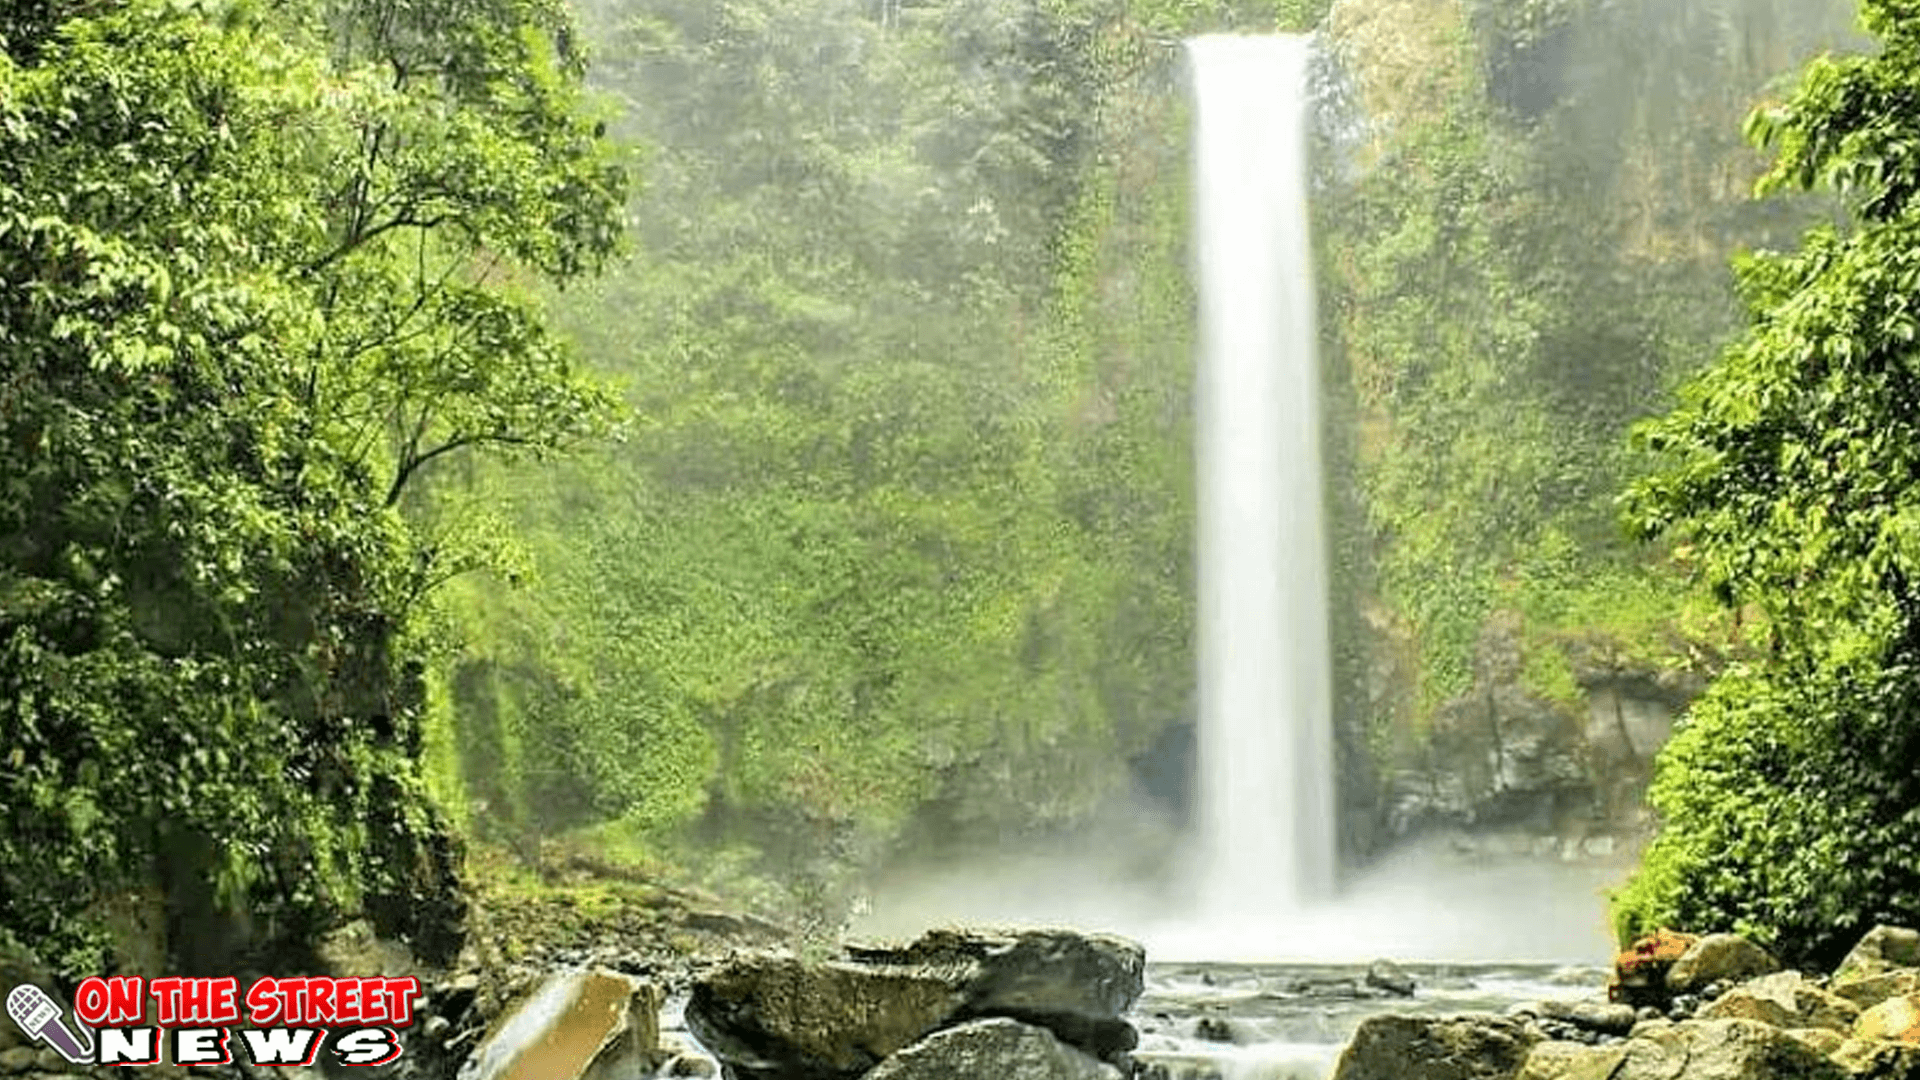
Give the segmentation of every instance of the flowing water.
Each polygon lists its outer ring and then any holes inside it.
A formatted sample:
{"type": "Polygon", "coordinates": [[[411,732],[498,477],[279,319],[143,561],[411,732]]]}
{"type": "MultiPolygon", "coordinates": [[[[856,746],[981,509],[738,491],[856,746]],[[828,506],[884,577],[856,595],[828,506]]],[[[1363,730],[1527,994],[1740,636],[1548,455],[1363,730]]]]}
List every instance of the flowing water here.
{"type": "Polygon", "coordinates": [[[1434,1013],[1502,1011],[1516,1002],[1591,997],[1605,974],[1596,968],[1501,964],[1408,965],[1405,970],[1417,981],[1413,998],[1395,997],[1371,990],[1364,984],[1364,967],[1353,965],[1162,963],[1149,966],[1146,990],[1130,1016],[1142,1037],[1134,1056],[1145,1064],[1165,1067],[1168,1080],[1326,1080],[1342,1048],[1365,1018],[1387,1011],[1434,1013]]]}
{"type": "Polygon", "coordinates": [[[1293,36],[1207,36],[1188,42],[1196,115],[1194,178],[1201,354],[1197,378],[1199,758],[1198,917],[1209,928],[1240,946],[1249,932],[1268,932],[1332,888],[1334,819],[1331,702],[1314,284],[1307,210],[1308,38],[1293,36]]]}
{"type": "MultiPolygon", "coordinates": [[[[1409,964],[1404,969],[1417,982],[1413,997],[1393,997],[1366,987],[1363,965],[1323,964],[1149,963],[1145,990],[1128,1017],[1142,1035],[1134,1057],[1145,1065],[1163,1067],[1166,1080],[1326,1080],[1342,1048],[1365,1018],[1387,1011],[1445,1013],[1468,1011],[1502,1011],[1515,1002],[1590,997],[1605,978],[1601,968],[1530,964],[1409,964]]],[[[674,1047],[698,1047],[684,1023],[684,997],[675,997],[662,1014],[664,1041],[674,1047]]]]}
{"type": "Polygon", "coordinates": [[[1455,850],[1444,837],[1396,851],[1334,884],[1334,776],[1314,278],[1308,217],[1309,39],[1285,36],[1206,36],[1187,43],[1195,107],[1193,202],[1201,351],[1196,372],[1199,749],[1194,833],[1176,842],[1179,856],[1143,873],[1136,853],[1160,850],[1146,814],[1126,823],[1105,822],[1102,844],[990,853],[925,866],[881,883],[857,931],[904,938],[946,921],[1051,924],[1118,931],[1141,940],[1154,960],[1361,962],[1377,957],[1452,962],[1598,960],[1610,955],[1600,892],[1618,879],[1618,867],[1494,854],[1482,844],[1455,850]]]}
{"type": "Polygon", "coordinates": [[[1307,209],[1308,42],[1305,38],[1208,36],[1188,43],[1196,110],[1194,202],[1202,351],[1197,372],[1199,750],[1197,830],[1185,890],[1146,892],[1095,854],[981,858],[892,885],[860,922],[863,933],[902,938],[947,919],[1113,929],[1145,941],[1150,959],[1146,991],[1129,1017],[1142,1034],[1137,1056],[1172,1080],[1322,1080],[1362,1019],[1384,1011],[1500,1010],[1517,1001],[1590,996],[1603,980],[1598,969],[1509,961],[1600,960],[1608,954],[1599,894],[1613,870],[1453,849],[1444,842],[1409,847],[1351,877],[1334,892],[1334,807],[1326,552],[1320,460],[1314,283],[1307,209]],[[1411,999],[1367,988],[1363,959],[1446,960],[1405,965],[1420,987],[1411,999]]]}

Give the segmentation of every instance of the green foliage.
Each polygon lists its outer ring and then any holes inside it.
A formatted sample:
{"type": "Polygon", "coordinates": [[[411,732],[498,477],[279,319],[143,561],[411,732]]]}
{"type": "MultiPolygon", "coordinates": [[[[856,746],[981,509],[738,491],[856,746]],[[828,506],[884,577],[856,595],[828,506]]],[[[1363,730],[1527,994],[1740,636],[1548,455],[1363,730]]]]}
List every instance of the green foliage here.
{"type": "Polygon", "coordinates": [[[1166,49],[1118,4],[973,1],[877,13],[860,3],[759,0],[725,7],[657,1],[608,9],[597,74],[608,97],[630,103],[612,129],[648,147],[650,185],[633,203],[640,253],[597,285],[556,302],[586,356],[623,388],[635,414],[630,440],[571,465],[475,471],[473,496],[507,506],[532,558],[524,588],[477,580],[456,586],[471,638],[452,675],[469,790],[491,808],[481,824],[520,839],[574,828],[636,850],[699,843],[702,867],[751,853],[796,896],[826,901],[837,873],[930,815],[961,829],[1022,830],[1076,818],[1125,780],[1125,762],[1184,710],[1188,673],[1186,358],[1191,317],[1179,247],[1185,231],[1180,144],[1128,145],[1169,125],[1166,49]]]}
{"type": "Polygon", "coordinates": [[[1384,118],[1363,145],[1342,147],[1359,180],[1330,190],[1318,223],[1330,294],[1324,306],[1342,362],[1354,503],[1344,511],[1369,560],[1342,570],[1346,587],[1377,598],[1386,624],[1411,654],[1412,686],[1402,722],[1418,730],[1435,709],[1472,688],[1479,642],[1497,612],[1520,616],[1528,687],[1546,699],[1577,704],[1576,654],[1597,650],[1620,662],[1659,669],[1697,668],[1740,646],[1736,626],[1688,587],[1664,550],[1637,549],[1618,526],[1612,495],[1645,466],[1647,451],[1626,444],[1629,425],[1667,406],[1674,386],[1738,326],[1720,260],[1736,241],[1809,218],[1806,205],[1760,210],[1731,206],[1728,179],[1757,164],[1727,132],[1750,96],[1773,74],[1767,59],[1803,49],[1838,20],[1789,18],[1762,0],[1698,0],[1676,5],[1490,1],[1469,6],[1463,27],[1435,24],[1423,37],[1455,51],[1422,67],[1435,76],[1417,101],[1405,87],[1368,85],[1375,58],[1362,40],[1348,63],[1361,75],[1361,107],[1384,118]]]}
{"type": "Polygon", "coordinates": [[[549,64],[559,32],[529,5],[438,4],[431,28],[378,19],[358,5],[44,4],[10,17],[0,69],[0,703],[0,904],[10,931],[77,975],[101,970],[102,905],[118,894],[160,888],[185,903],[211,880],[220,911],[249,913],[270,940],[295,939],[354,909],[433,955],[450,948],[455,850],[419,778],[422,649],[418,601],[474,547],[398,516],[394,507],[424,464],[472,445],[552,448],[595,426],[602,394],[576,377],[530,305],[489,276],[497,264],[569,275],[610,251],[621,190],[575,110],[574,76],[549,64]],[[304,18],[335,35],[310,44],[304,18]]]}
{"type": "Polygon", "coordinates": [[[1735,930],[1752,937],[1789,962],[1829,970],[1866,929],[1877,923],[1907,924],[1920,908],[1920,876],[1909,854],[1920,840],[1920,787],[1907,763],[1920,751],[1920,726],[1914,718],[1912,656],[1889,660],[1869,654],[1809,672],[1774,662],[1729,670],[1690,711],[1685,725],[1664,750],[1651,798],[1665,824],[1631,883],[1614,900],[1614,923],[1622,941],[1661,925],[1735,930]]]}
{"type": "Polygon", "coordinates": [[[1738,267],[1754,324],[1717,364],[1686,388],[1675,411],[1639,432],[1662,466],[1633,487],[1629,505],[1637,528],[1692,545],[1707,583],[1727,602],[1753,604],[1767,614],[1774,638],[1772,659],[1717,688],[1664,761],[1655,803],[1666,824],[1647,866],[1620,903],[1627,928],[1683,914],[1701,923],[1743,922],[1791,956],[1834,960],[1862,924],[1912,921],[1920,907],[1909,851],[1920,810],[1911,764],[1919,735],[1911,670],[1920,624],[1914,524],[1920,519],[1920,472],[1916,471],[1915,287],[1920,284],[1920,168],[1906,148],[1917,132],[1907,103],[1920,91],[1920,15],[1903,4],[1868,0],[1862,13],[1883,44],[1875,55],[1813,61],[1786,103],[1756,113],[1749,131],[1779,151],[1762,189],[1832,185],[1852,212],[1850,225],[1813,229],[1795,253],[1750,255],[1738,267]],[[1736,790],[1745,812],[1731,813],[1709,796],[1736,790]]]}

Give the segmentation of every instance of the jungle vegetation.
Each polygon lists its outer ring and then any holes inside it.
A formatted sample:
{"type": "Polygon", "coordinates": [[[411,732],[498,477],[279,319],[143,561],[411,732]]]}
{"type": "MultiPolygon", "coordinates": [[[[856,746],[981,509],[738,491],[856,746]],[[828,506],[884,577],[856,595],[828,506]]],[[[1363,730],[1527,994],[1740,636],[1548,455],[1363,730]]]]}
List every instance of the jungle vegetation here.
{"type": "MultiPolygon", "coordinates": [[[[1386,0],[593,0],[33,0],[0,13],[0,713],[0,936],[75,974],[108,965],[129,912],[200,913],[168,944],[180,957],[303,939],[360,911],[431,957],[458,945],[462,843],[498,844],[537,864],[554,844],[663,875],[696,876],[754,902],[830,916],[858,870],[905,850],[1028,837],[1081,821],[1131,786],[1136,763],[1191,712],[1190,294],[1178,39],[1193,32],[1395,22],[1386,0]]],[[[1872,58],[1818,61],[1754,131],[1779,149],[1773,187],[1836,187],[1848,221],[1811,234],[1799,254],[1743,261],[1746,337],[1724,263],[1738,246],[1791,243],[1832,201],[1751,202],[1739,120],[1761,87],[1834,37],[1848,3],[1477,0],[1397,23],[1427,60],[1411,72],[1349,53],[1358,125],[1330,131],[1318,202],[1342,555],[1342,662],[1351,682],[1381,649],[1405,659],[1406,693],[1350,708],[1344,770],[1356,776],[1473,685],[1474,643],[1497,612],[1520,614],[1538,693],[1577,696],[1576,652],[1598,646],[1649,665],[1730,664],[1669,750],[1654,801],[1668,824],[1621,920],[1731,922],[1823,951],[1817,931],[1915,909],[1896,861],[1915,818],[1908,711],[1907,317],[1911,168],[1903,123],[1920,12],[1869,0],[1872,58]],[[1846,830],[1802,836],[1822,819],[1777,810],[1816,789],[1846,830]],[[1622,532],[1614,496],[1632,483],[1634,523],[1653,545],[1622,532]]]]}

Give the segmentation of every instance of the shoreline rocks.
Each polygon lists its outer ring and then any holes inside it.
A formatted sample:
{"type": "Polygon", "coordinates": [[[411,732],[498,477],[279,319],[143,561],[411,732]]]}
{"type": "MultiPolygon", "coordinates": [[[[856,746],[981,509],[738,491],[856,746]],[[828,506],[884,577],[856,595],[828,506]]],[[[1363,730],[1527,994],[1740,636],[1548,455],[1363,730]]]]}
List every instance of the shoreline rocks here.
{"type": "Polygon", "coordinates": [[[1596,1001],[1527,1003],[1504,1015],[1466,1014],[1443,1017],[1386,1014],[1365,1021],[1339,1060],[1335,1080],[1920,1080],[1920,933],[1896,927],[1875,927],[1830,977],[1782,969],[1765,950],[1732,934],[1688,935],[1663,930],[1619,954],[1606,1005],[1596,1001]]]}

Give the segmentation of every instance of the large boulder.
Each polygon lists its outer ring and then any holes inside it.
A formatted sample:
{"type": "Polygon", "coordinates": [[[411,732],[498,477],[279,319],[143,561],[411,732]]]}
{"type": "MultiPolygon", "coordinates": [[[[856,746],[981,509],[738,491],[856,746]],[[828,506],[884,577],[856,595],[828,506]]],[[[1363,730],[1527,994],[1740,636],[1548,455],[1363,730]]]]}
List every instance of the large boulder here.
{"type": "Polygon", "coordinates": [[[1835,973],[1834,982],[1839,984],[1905,967],[1920,967],[1920,931],[1908,928],[1878,925],[1864,935],[1842,961],[1835,973]]]}
{"type": "Polygon", "coordinates": [[[1783,1028],[1827,1028],[1839,1031],[1850,1030],[1860,1010],[1854,1003],[1823,990],[1794,971],[1784,971],[1749,980],[1731,989],[1699,1010],[1698,1019],[1748,1019],[1783,1028]]]}
{"type": "Polygon", "coordinates": [[[1779,1028],[1748,1019],[1694,1020],[1654,1028],[1629,1040],[1617,1069],[1609,1075],[1615,1080],[1848,1080],[1845,1068],[1779,1028]]]}
{"type": "Polygon", "coordinates": [[[1767,951],[1743,937],[1729,933],[1712,933],[1698,939],[1675,961],[1665,976],[1665,986],[1673,993],[1691,993],[1717,981],[1739,981],[1780,971],[1780,965],[1767,951]]]}
{"type": "Polygon", "coordinates": [[[977,1019],[1000,1016],[1047,1029],[1053,1036],[1097,1058],[1114,1058],[1137,1045],[1137,1033],[1122,1016],[1143,989],[1145,960],[1141,946],[1124,938],[1062,930],[942,929],[904,945],[855,945],[838,960],[807,961],[782,953],[741,953],[695,983],[686,1012],[689,1028],[737,1077],[791,1080],[847,1080],[934,1031],[977,1019]]]}
{"type": "Polygon", "coordinates": [[[979,1020],[941,1030],[887,1058],[866,1075],[866,1080],[1121,1080],[1121,1071],[1059,1041],[1048,1030],[1005,1018],[979,1020]]]}
{"type": "Polygon", "coordinates": [[[1627,1035],[1638,1020],[1635,1010],[1627,1005],[1585,1000],[1547,1000],[1533,1004],[1534,1015],[1566,1022],[1584,1030],[1607,1035],[1627,1035]]]}
{"type": "Polygon", "coordinates": [[[967,1011],[980,1016],[1055,1015],[1118,1018],[1137,1000],[1144,986],[1145,954],[1140,945],[1122,937],[1060,929],[1002,930],[949,928],[930,931],[906,946],[862,944],[848,947],[849,956],[862,963],[886,966],[919,966],[964,972],[967,1011]]]}
{"type": "Polygon", "coordinates": [[[1384,1014],[1364,1020],[1339,1058],[1332,1080],[1510,1080],[1518,1074],[1536,1044],[1543,1041],[1539,1033],[1518,1019],[1485,1015],[1439,1015],[1384,1014]]]}
{"type": "Polygon", "coordinates": [[[468,1058],[458,1073],[459,1080],[621,1080],[649,1073],[660,1064],[658,1014],[663,996],[658,988],[627,975],[608,971],[582,971],[554,975],[522,1001],[468,1058]]]}
{"type": "Polygon", "coordinates": [[[1404,968],[1390,960],[1382,959],[1370,963],[1364,978],[1365,985],[1399,996],[1412,996],[1416,989],[1416,981],[1404,968]]]}
{"type": "Polygon", "coordinates": [[[1920,995],[1906,995],[1888,999],[1860,1013],[1851,1030],[1855,1038],[1920,1044],[1920,995]]]}
{"type": "Polygon", "coordinates": [[[927,968],[878,966],[835,961],[809,961],[776,952],[737,955],[695,982],[684,1014],[689,1030],[740,1080],[841,1080],[861,1075],[886,1057],[952,1020],[966,996],[950,975],[927,968]]]}

